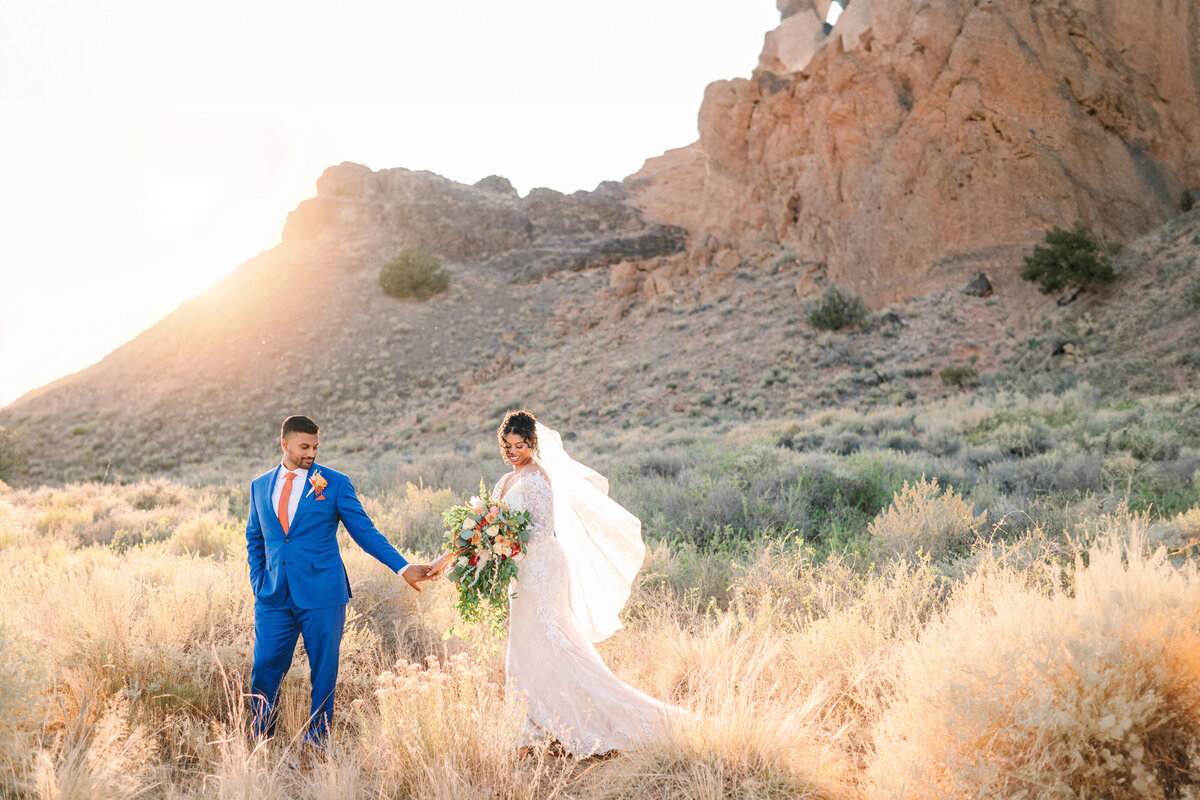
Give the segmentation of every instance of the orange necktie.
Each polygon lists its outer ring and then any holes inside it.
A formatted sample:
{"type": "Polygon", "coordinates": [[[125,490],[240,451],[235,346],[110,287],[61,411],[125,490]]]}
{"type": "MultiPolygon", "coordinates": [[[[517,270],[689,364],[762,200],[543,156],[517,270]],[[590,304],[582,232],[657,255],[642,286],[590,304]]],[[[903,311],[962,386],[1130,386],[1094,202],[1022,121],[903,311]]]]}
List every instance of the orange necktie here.
{"type": "Polygon", "coordinates": [[[297,473],[288,471],[286,474],[286,479],[279,499],[278,516],[283,532],[287,535],[289,528],[289,523],[288,514],[290,497],[293,479],[296,477],[297,473]]]}

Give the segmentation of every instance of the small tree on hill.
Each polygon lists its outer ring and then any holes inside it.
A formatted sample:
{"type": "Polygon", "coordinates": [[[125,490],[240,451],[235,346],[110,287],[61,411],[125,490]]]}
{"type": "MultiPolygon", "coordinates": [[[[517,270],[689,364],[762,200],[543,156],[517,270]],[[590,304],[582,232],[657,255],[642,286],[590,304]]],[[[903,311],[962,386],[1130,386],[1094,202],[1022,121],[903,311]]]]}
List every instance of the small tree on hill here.
{"type": "Polygon", "coordinates": [[[1120,251],[1120,244],[1105,242],[1094,237],[1082,222],[1078,222],[1068,231],[1056,226],[1045,235],[1044,245],[1036,245],[1032,255],[1024,258],[1025,265],[1021,277],[1038,283],[1042,293],[1050,294],[1068,287],[1112,282],[1115,278],[1111,263],[1110,256],[1120,251]]]}
{"type": "Polygon", "coordinates": [[[806,308],[806,315],[810,324],[819,329],[833,331],[852,326],[860,326],[866,321],[866,310],[861,298],[841,291],[835,286],[829,286],[817,300],[806,308]]]}
{"type": "Polygon", "coordinates": [[[447,289],[449,284],[449,273],[443,269],[437,257],[417,247],[406,247],[401,250],[395,258],[381,269],[379,280],[382,290],[390,296],[400,298],[414,297],[420,300],[424,300],[447,289]]]}

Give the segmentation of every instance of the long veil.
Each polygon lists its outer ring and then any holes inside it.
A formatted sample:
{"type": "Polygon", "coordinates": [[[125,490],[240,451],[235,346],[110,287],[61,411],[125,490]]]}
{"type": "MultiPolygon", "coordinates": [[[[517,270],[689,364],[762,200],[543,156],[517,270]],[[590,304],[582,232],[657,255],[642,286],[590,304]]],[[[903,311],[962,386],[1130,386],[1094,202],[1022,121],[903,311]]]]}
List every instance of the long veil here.
{"type": "Polygon", "coordinates": [[[606,639],[622,627],[618,616],[629,598],[633,581],[645,556],[640,520],[608,496],[608,481],[604,476],[571,458],[564,449],[559,433],[539,423],[536,428],[540,453],[538,462],[548,475],[553,494],[555,533],[567,557],[569,580],[569,607],[584,633],[592,643],[606,639]]]}

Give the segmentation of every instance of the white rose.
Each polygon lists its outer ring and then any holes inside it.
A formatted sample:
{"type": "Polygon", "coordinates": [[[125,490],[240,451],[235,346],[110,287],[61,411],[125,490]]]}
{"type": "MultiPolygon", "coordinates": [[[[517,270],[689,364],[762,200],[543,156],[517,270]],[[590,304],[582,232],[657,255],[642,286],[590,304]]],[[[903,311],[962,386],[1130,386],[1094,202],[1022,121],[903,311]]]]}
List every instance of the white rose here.
{"type": "Polygon", "coordinates": [[[496,525],[492,525],[486,529],[487,534],[491,537],[495,537],[499,530],[496,525]]]}
{"type": "Polygon", "coordinates": [[[475,527],[475,522],[469,518],[463,521],[462,526],[462,530],[468,531],[475,527]]]}

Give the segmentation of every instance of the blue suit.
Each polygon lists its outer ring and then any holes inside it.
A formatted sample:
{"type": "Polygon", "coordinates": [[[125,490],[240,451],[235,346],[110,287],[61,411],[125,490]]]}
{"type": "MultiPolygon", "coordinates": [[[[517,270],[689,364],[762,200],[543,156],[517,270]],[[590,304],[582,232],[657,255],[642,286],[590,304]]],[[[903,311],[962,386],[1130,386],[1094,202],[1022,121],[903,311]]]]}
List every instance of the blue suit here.
{"type": "Polygon", "coordinates": [[[337,541],[338,522],[342,523],[352,538],[365,551],[397,573],[408,563],[372,524],[346,475],[314,463],[308,473],[310,483],[292,488],[303,493],[285,536],[272,500],[275,483],[282,471],[279,466],[253,480],[246,535],[251,586],[255,595],[255,644],[251,683],[255,734],[274,734],[279,687],[291,663],[298,637],[303,637],[311,668],[312,706],[306,740],[323,743],[332,714],[345,607],[352,595],[337,541]],[[319,493],[311,487],[311,479],[319,473],[329,484],[319,493]]]}

